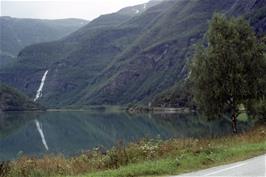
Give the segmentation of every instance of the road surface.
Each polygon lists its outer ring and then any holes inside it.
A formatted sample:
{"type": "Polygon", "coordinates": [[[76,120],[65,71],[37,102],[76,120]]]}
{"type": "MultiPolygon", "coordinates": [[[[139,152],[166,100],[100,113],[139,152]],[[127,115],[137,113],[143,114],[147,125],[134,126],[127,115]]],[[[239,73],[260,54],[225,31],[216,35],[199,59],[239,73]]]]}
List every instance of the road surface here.
{"type": "Polygon", "coordinates": [[[266,177],[266,153],[265,155],[256,157],[248,160],[235,163],[227,165],[224,165],[195,172],[174,176],[173,177],[183,177],[191,176],[189,177],[195,176],[193,177],[202,176],[212,176],[237,177],[266,177]]]}

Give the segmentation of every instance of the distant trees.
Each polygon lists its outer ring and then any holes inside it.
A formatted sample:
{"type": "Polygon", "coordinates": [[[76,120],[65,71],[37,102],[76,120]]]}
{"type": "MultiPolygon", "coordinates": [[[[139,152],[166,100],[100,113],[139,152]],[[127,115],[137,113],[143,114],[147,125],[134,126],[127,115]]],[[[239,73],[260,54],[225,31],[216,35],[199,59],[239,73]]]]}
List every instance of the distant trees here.
{"type": "Polygon", "coordinates": [[[257,41],[255,34],[247,22],[241,18],[227,18],[221,15],[215,14],[211,22],[207,34],[208,43],[206,49],[204,46],[200,46],[194,56],[193,62],[191,65],[191,74],[190,79],[193,84],[192,88],[195,101],[200,112],[201,112],[210,118],[221,117],[226,114],[231,116],[233,132],[237,134],[237,118],[243,108],[251,107],[252,102],[262,101],[265,97],[266,66],[266,62],[264,54],[265,47],[262,43],[257,41]]]}

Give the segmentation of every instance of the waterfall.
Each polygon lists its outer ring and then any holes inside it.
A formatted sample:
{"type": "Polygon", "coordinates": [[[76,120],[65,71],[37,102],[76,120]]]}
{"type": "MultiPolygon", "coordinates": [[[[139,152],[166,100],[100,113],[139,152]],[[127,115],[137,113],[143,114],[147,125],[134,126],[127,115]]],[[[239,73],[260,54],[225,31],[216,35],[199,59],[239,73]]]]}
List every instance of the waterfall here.
{"type": "Polygon", "coordinates": [[[42,96],[42,91],[46,77],[48,73],[48,70],[46,70],[42,78],[41,83],[36,93],[36,95],[34,99],[34,103],[35,102],[42,96]]]}
{"type": "Polygon", "coordinates": [[[147,7],[147,4],[145,3],[143,6],[144,11],[147,7]]]}
{"type": "Polygon", "coordinates": [[[186,82],[188,79],[190,79],[191,75],[191,71],[190,71],[185,79],[186,82]]]}
{"type": "Polygon", "coordinates": [[[49,149],[47,144],[46,141],[43,131],[38,120],[35,120],[35,123],[38,131],[41,137],[42,141],[43,144],[46,150],[48,151],[49,149]]]}

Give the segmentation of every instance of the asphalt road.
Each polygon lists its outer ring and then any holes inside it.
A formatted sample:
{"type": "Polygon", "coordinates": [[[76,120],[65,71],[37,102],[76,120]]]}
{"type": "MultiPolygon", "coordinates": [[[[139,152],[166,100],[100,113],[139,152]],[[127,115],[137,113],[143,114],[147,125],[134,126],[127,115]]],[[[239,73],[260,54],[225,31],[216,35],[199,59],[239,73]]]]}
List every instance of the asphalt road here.
{"type": "Polygon", "coordinates": [[[266,153],[265,155],[256,157],[251,159],[230,164],[211,168],[208,169],[195,172],[174,176],[172,177],[193,176],[195,177],[200,176],[212,176],[237,177],[266,177],[266,153]]]}

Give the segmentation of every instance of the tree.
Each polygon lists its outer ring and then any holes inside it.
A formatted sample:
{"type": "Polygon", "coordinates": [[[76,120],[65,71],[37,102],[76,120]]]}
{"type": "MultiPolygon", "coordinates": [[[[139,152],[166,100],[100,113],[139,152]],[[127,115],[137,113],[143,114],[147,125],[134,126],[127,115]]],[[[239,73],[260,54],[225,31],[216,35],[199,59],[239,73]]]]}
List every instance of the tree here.
{"type": "Polygon", "coordinates": [[[265,59],[263,54],[264,46],[256,40],[256,36],[249,24],[243,18],[227,18],[219,14],[215,14],[210,24],[206,35],[208,42],[206,49],[201,45],[194,56],[191,66],[191,74],[190,79],[193,84],[192,88],[195,101],[200,112],[210,118],[215,118],[230,114],[232,122],[233,132],[237,134],[237,118],[241,111],[241,107],[245,106],[252,100],[258,100],[263,97],[265,88],[260,84],[262,79],[266,79],[264,73],[266,69],[265,59]]]}
{"type": "MultiPolygon", "coordinates": [[[[266,87],[266,70],[264,70],[263,76],[265,77],[260,78],[260,82],[261,90],[264,90],[264,96],[262,97],[258,100],[250,100],[247,104],[247,113],[252,116],[258,118],[258,119],[266,121],[266,87]]],[[[264,43],[265,47],[266,45],[266,35],[260,37],[259,40],[264,43]]],[[[263,65],[266,65],[266,47],[264,53],[265,57],[265,61],[264,59],[265,64],[263,65]]]]}

